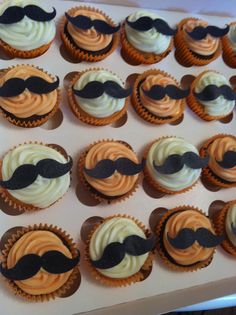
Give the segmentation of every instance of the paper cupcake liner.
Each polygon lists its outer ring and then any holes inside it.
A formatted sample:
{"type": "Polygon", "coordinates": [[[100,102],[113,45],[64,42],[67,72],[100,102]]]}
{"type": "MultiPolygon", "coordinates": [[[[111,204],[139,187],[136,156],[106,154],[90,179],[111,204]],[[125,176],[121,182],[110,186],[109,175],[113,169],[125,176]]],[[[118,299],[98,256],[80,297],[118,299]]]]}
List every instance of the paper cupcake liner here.
{"type": "MultiPolygon", "coordinates": [[[[72,88],[76,81],[85,73],[89,71],[95,71],[104,70],[101,68],[93,68],[80,72],[77,74],[75,76],[72,80],[67,90],[67,93],[70,107],[76,117],[85,123],[92,125],[98,126],[102,126],[110,124],[120,119],[127,111],[128,106],[129,102],[129,97],[126,98],[125,101],[124,107],[119,111],[107,117],[101,118],[94,117],[85,112],[78,104],[74,94],[72,88]]],[[[108,71],[113,74],[110,70],[105,70],[108,71]]]]}
{"type": "MultiPolygon", "coordinates": [[[[67,36],[64,31],[65,26],[67,22],[67,20],[65,16],[63,16],[60,23],[60,30],[61,38],[65,46],[65,47],[72,57],[80,61],[96,62],[100,61],[104,59],[114,52],[114,50],[118,47],[119,41],[119,34],[117,33],[113,34],[112,46],[111,47],[106,53],[102,53],[97,55],[93,55],[92,52],[86,52],[78,47],[75,47],[74,45],[67,36]]],[[[91,7],[83,6],[79,6],[81,7],[74,7],[70,9],[70,10],[66,12],[70,15],[71,13],[72,15],[75,10],[78,10],[78,8],[88,10],[92,12],[97,12],[103,15],[106,19],[110,25],[114,26],[116,25],[112,19],[102,11],[98,9],[91,7]]]]}
{"type": "MultiPolygon", "coordinates": [[[[231,43],[227,35],[226,35],[221,38],[221,39],[223,50],[223,57],[224,61],[229,67],[236,68],[236,52],[233,51],[231,43]]],[[[230,23],[229,26],[231,25],[230,23]]]]}
{"type": "Polygon", "coordinates": [[[173,122],[178,120],[183,114],[185,107],[185,100],[183,99],[181,103],[181,111],[176,116],[172,117],[168,116],[169,117],[159,117],[155,115],[150,112],[143,106],[140,98],[139,87],[140,84],[147,76],[152,75],[162,74],[167,77],[169,77],[175,81],[177,85],[179,85],[178,81],[168,73],[160,70],[154,69],[150,69],[139,75],[135,81],[133,88],[133,92],[131,98],[132,104],[139,116],[148,122],[159,125],[160,124],[165,124],[173,122]]]}
{"type": "Polygon", "coordinates": [[[214,251],[212,255],[207,259],[203,261],[199,262],[196,263],[190,266],[181,266],[174,263],[169,260],[165,253],[165,250],[162,245],[162,231],[163,225],[166,221],[173,213],[185,210],[193,210],[198,212],[201,214],[206,216],[204,212],[198,208],[193,206],[183,205],[169,210],[163,215],[158,223],[156,228],[157,240],[157,251],[159,256],[165,265],[169,267],[171,269],[177,271],[187,272],[191,271],[191,272],[207,267],[211,262],[212,261],[215,250],[214,251]]]}
{"type": "MultiPolygon", "coordinates": [[[[76,246],[69,234],[64,231],[56,226],[46,224],[42,224],[36,225],[21,228],[8,238],[5,244],[5,248],[2,252],[1,259],[2,257],[2,263],[5,268],[6,266],[7,258],[10,251],[15,242],[21,238],[27,232],[40,230],[49,231],[55,233],[63,242],[69,249],[74,259],[78,254],[76,246]]],[[[34,295],[29,294],[25,292],[20,288],[17,285],[13,280],[5,279],[8,286],[13,292],[14,294],[32,302],[42,302],[62,296],[70,289],[77,277],[79,272],[79,268],[80,267],[76,266],[65,284],[54,292],[48,294],[34,295]]]]}
{"type": "Polygon", "coordinates": [[[85,188],[91,195],[93,198],[100,202],[104,202],[110,204],[114,204],[120,202],[129,198],[135,193],[139,184],[141,173],[139,175],[137,180],[132,188],[126,194],[119,196],[111,198],[107,197],[104,195],[95,190],[87,181],[83,173],[83,171],[85,163],[85,159],[88,152],[93,146],[99,143],[106,142],[118,142],[126,146],[133,151],[131,146],[125,142],[123,141],[115,140],[111,139],[102,139],[104,140],[97,141],[88,146],[86,150],[80,155],[79,160],[77,166],[78,177],[81,183],[85,188]]]}
{"type": "MultiPolygon", "coordinates": [[[[93,229],[88,237],[88,239],[86,243],[85,252],[85,258],[91,275],[102,284],[114,287],[121,287],[130,285],[136,282],[142,281],[144,278],[142,271],[150,270],[154,257],[154,251],[149,253],[149,254],[144,264],[140,270],[140,271],[129,277],[125,278],[118,279],[112,278],[107,277],[99,272],[98,270],[93,267],[90,260],[89,251],[89,244],[92,236],[95,231],[100,225],[99,222],[93,229]]],[[[145,233],[146,237],[150,237],[150,232],[145,227],[142,223],[133,217],[129,215],[123,214],[118,214],[116,215],[110,216],[104,219],[103,223],[104,222],[116,217],[125,218],[133,220],[143,231],[145,233]]]]}

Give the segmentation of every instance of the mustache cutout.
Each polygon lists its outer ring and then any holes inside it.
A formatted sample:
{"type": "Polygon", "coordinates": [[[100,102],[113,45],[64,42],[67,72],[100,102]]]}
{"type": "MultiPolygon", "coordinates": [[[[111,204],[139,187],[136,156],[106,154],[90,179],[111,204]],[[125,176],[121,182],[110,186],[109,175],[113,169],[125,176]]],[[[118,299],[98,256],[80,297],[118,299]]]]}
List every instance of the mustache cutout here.
{"type": "Polygon", "coordinates": [[[24,164],[18,167],[14,172],[12,176],[9,180],[5,181],[0,180],[0,186],[6,189],[13,190],[17,190],[25,188],[29,186],[37,179],[38,175],[48,179],[52,179],[60,177],[66,174],[71,170],[73,164],[73,160],[70,156],[68,163],[61,163],[55,160],[51,159],[44,159],[40,161],[35,165],[31,164],[24,164]]]}
{"type": "Polygon", "coordinates": [[[221,161],[217,161],[218,164],[223,168],[228,169],[232,168],[236,166],[236,151],[229,151],[225,152],[223,156],[223,160],[221,161]]]}
{"type": "Polygon", "coordinates": [[[57,89],[59,85],[60,81],[58,77],[56,77],[56,81],[51,83],[41,78],[36,76],[32,76],[25,80],[24,80],[20,78],[12,78],[6,81],[0,88],[0,97],[12,97],[17,96],[24,92],[25,89],[28,89],[30,92],[41,95],[42,94],[47,94],[57,89]]]}
{"type": "Polygon", "coordinates": [[[204,167],[208,165],[209,157],[202,158],[197,154],[193,152],[189,151],[190,152],[186,152],[182,155],[177,154],[173,154],[167,157],[167,158],[162,165],[156,165],[154,160],[153,162],[153,166],[157,172],[161,173],[162,174],[173,174],[181,170],[184,166],[185,165],[193,169],[199,169],[204,167]]]}
{"type": "Polygon", "coordinates": [[[231,226],[231,228],[234,235],[236,236],[236,228],[233,223],[232,221],[231,226]]]}
{"type": "Polygon", "coordinates": [[[142,237],[135,235],[129,235],[122,243],[116,242],[111,243],[106,246],[100,259],[95,261],[91,260],[92,265],[96,268],[102,269],[106,269],[111,268],[119,264],[124,258],[126,254],[134,256],[139,256],[149,252],[153,250],[155,246],[156,242],[156,237],[152,237],[148,239],[143,239],[142,237]]]}
{"type": "Polygon", "coordinates": [[[146,160],[144,158],[140,164],[136,164],[136,163],[127,158],[118,158],[118,159],[114,161],[109,159],[106,159],[99,161],[93,169],[90,169],[84,168],[84,172],[88,175],[94,178],[99,179],[104,179],[109,177],[113,175],[116,170],[121,174],[123,175],[130,176],[140,173],[144,169],[146,160]]]}
{"type": "Polygon", "coordinates": [[[190,89],[184,90],[183,90],[178,87],[174,85],[168,85],[165,87],[164,87],[160,85],[153,85],[150,90],[144,90],[142,87],[142,91],[143,91],[145,95],[154,100],[159,100],[163,99],[166,95],[173,99],[177,100],[182,99],[188,96],[189,94],[190,89]]]}
{"type": "Polygon", "coordinates": [[[102,34],[108,34],[106,35],[113,34],[119,31],[120,27],[120,24],[114,27],[109,24],[105,21],[97,19],[93,20],[89,17],[83,15],[79,15],[75,17],[71,17],[68,13],[65,13],[65,15],[68,21],[73,25],[80,29],[85,30],[91,29],[93,27],[98,32],[102,34]]]}
{"type": "Polygon", "coordinates": [[[58,251],[53,250],[45,253],[41,256],[34,254],[29,254],[24,256],[20,258],[13,268],[5,268],[0,265],[0,271],[5,278],[15,281],[19,281],[24,280],[31,278],[39,272],[40,268],[42,268],[49,273],[54,274],[61,274],[67,272],[71,270],[78,264],[80,259],[80,255],[79,250],[77,257],[71,259],[66,256],[62,253],[58,251]]]}
{"type": "Polygon", "coordinates": [[[177,29],[173,29],[169,26],[167,22],[163,20],[158,18],[153,20],[152,18],[147,16],[145,16],[141,17],[134,22],[130,22],[128,19],[128,16],[126,19],[126,23],[132,28],[138,31],[147,31],[153,28],[155,28],[157,32],[158,32],[164,35],[171,36],[175,35],[175,34],[177,31],[177,29]]]}
{"type": "Polygon", "coordinates": [[[210,25],[206,27],[198,26],[191,31],[192,32],[187,32],[189,36],[195,40],[201,40],[205,38],[208,34],[212,36],[213,37],[219,38],[225,36],[229,31],[229,25],[228,25],[224,28],[218,28],[220,27],[210,25]]]}
{"type": "Polygon", "coordinates": [[[12,6],[6,9],[0,17],[0,24],[11,24],[19,22],[26,16],[32,20],[36,21],[37,22],[45,22],[50,21],[54,19],[56,15],[56,11],[54,7],[52,12],[48,13],[41,8],[35,5],[28,5],[23,8],[18,6],[12,6]]]}
{"type": "Polygon", "coordinates": [[[122,88],[119,84],[114,81],[109,80],[103,83],[102,83],[98,81],[92,81],[86,84],[83,89],[79,90],[77,90],[73,88],[73,92],[78,96],[82,98],[86,98],[91,99],[100,97],[103,93],[105,93],[114,98],[122,99],[127,97],[131,94],[132,90],[131,88],[126,89],[122,88]]]}
{"type": "Polygon", "coordinates": [[[221,94],[225,99],[230,100],[236,100],[236,94],[232,89],[231,87],[227,85],[223,85],[219,87],[215,85],[211,84],[210,84],[203,89],[202,92],[198,93],[194,92],[194,94],[199,100],[204,101],[211,101],[217,99],[221,94]]]}
{"type": "Polygon", "coordinates": [[[180,230],[175,238],[171,238],[167,233],[167,237],[170,244],[174,247],[178,249],[185,249],[193,245],[196,240],[201,246],[206,248],[210,248],[214,247],[218,245],[224,240],[224,236],[217,236],[207,229],[203,228],[199,228],[195,231],[191,229],[187,228],[182,228],[184,229],[180,230]]]}

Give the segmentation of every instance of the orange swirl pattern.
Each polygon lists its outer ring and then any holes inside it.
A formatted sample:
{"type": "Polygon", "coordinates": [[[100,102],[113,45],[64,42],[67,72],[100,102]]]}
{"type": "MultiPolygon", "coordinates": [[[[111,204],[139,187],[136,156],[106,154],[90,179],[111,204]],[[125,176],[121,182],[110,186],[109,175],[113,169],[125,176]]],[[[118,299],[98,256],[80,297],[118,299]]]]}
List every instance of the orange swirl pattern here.
{"type": "MultiPolygon", "coordinates": [[[[46,94],[35,94],[26,89],[24,92],[17,96],[11,97],[0,97],[0,104],[1,108],[19,118],[27,118],[36,115],[40,116],[44,115],[48,113],[53,109],[57,102],[57,91],[55,90],[50,93],[46,94]]],[[[0,78],[0,87],[8,80],[14,78],[20,78],[25,80],[32,76],[37,76],[49,82],[53,82],[54,81],[49,75],[38,69],[32,66],[26,65],[22,65],[14,67],[5,73],[4,72],[0,78]]]]}
{"type": "Polygon", "coordinates": [[[146,77],[145,81],[141,84],[140,89],[140,97],[142,105],[153,114],[157,116],[162,117],[175,116],[179,114],[181,110],[181,104],[182,100],[175,100],[166,95],[163,99],[159,100],[154,100],[145,95],[142,89],[146,90],[150,90],[153,85],[160,85],[164,87],[168,85],[177,85],[175,81],[173,79],[162,74],[157,74],[155,75],[150,75],[146,77]]]}
{"type": "MultiPolygon", "coordinates": [[[[85,163],[85,168],[91,169],[95,167],[98,162],[104,159],[116,160],[119,158],[124,157],[128,158],[134,162],[139,163],[137,157],[134,152],[123,144],[116,142],[102,142],[94,145],[89,151],[86,156],[85,163]]],[[[89,176],[84,173],[84,175],[88,183],[94,188],[101,193],[107,196],[120,196],[130,191],[133,187],[138,179],[138,175],[128,176],[120,174],[117,170],[113,175],[107,178],[103,179],[97,179],[89,176]]]]}
{"type": "Polygon", "coordinates": [[[194,264],[201,261],[207,260],[214,252],[214,248],[205,248],[200,245],[196,240],[194,244],[186,249],[178,249],[172,246],[168,241],[167,234],[174,239],[180,230],[184,228],[189,228],[195,231],[199,228],[203,227],[209,230],[215,234],[210,221],[207,217],[200,213],[196,211],[192,210],[186,210],[178,212],[170,217],[167,222],[165,228],[163,238],[165,248],[168,253],[175,261],[177,263],[181,265],[189,265],[194,264]]]}
{"type": "MultiPolygon", "coordinates": [[[[36,254],[42,256],[46,252],[52,250],[59,251],[69,258],[72,258],[72,255],[67,247],[63,243],[59,237],[53,233],[48,231],[31,231],[23,235],[11,248],[7,258],[7,267],[10,268],[14,267],[14,266],[20,258],[28,254],[36,254]]],[[[62,274],[51,274],[47,272],[41,268],[38,273],[34,276],[28,279],[20,281],[15,281],[16,285],[20,288],[25,292],[32,295],[37,295],[46,294],[54,292],[65,284],[69,278],[73,270],[67,272],[62,274]]]]}

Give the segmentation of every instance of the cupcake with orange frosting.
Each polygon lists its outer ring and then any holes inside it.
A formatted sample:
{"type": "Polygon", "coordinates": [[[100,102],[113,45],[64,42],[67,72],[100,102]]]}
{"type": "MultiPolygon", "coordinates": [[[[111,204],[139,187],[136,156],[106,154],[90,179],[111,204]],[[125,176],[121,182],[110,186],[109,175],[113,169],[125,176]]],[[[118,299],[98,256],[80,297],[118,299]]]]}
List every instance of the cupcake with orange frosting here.
{"type": "Polygon", "coordinates": [[[228,34],[223,37],[222,38],[223,54],[223,58],[226,64],[231,67],[234,68],[236,68],[236,22],[233,22],[229,24],[229,30],[228,34]]]}

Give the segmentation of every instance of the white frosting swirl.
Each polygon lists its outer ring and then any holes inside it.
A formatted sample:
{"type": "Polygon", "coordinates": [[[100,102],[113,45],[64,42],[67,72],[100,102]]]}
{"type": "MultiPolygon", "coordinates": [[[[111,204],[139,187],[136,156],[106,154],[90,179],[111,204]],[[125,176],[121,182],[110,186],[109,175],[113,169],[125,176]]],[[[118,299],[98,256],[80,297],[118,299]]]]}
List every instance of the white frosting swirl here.
{"type": "MultiPolygon", "coordinates": [[[[108,117],[122,110],[125,104],[125,99],[114,98],[110,96],[104,92],[100,97],[95,98],[91,99],[87,98],[82,98],[75,95],[78,105],[84,111],[90,115],[97,118],[101,118],[108,117]]],[[[80,90],[84,88],[86,84],[92,81],[97,81],[103,83],[109,80],[111,80],[117,83],[122,87],[124,86],[121,80],[115,75],[105,70],[91,70],[93,71],[88,71],[81,75],[80,77],[74,85],[74,89],[80,90]]]]}
{"type": "MultiPolygon", "coordinates": [[[[70,183],[70,172],[62,176],[57,178],[51,179],[44,178],[39,175],[34,182],[29,186],[25,188],[17,190],[7,190],[11,195],[18,200],[24,203],[32,205],[36,207],[43,208],[49,207],[51,205],[65,194],[69,187],[70,183]]],[[[38,144],[25,144],[17,147],[8,152],[4,157],[2,163],[2,179],[5,181],[11,178],[12,175],[16,168],[24,164],[31,164],[36,165],[40,160],[48,158],[53,159],[61,163],[66,163],[68,162],[63,155],[54,149],[44,145],[38,144]]]]}
{"type": "Polygon", "coordinates": [[[236,54],[236,23],[232,23],[230,26],[230,27],[229,31],[227,35],[229,40],[231,44],[231,47],[234,53],[235,52],[236,54]]]}
{"type": "MultiPolygon", "coordinates": [[[[123,243],[124,239],[131,235],[137,235],[145,239],[146,239],[145,233],[143,231],[133,220],[127,218],[115,217],[108,220],[103,223],[96,229],[91,238],[89,246],[89,252],[91,260],[96,260],[100,259],[106,246],[111,243],[116,242],[123,243]]],[[[99,272],[104,275],[111,278],[126,278],[133,275],[139,271],[144,264],[148,256],[148,253],[138,256],[133,256],[126,254],[123,260],[119,264],[114,267],[107,269],[98,269],[99,272]]]]}
{"type": "MultiPolygon", "coordinates": [[[[219,97],[214,100],[210,101],[199,101],[204,107],[204,109],[205,113],[212,116],[216,116],[227,115],[232,112],[233,109],[235,105],[235,101],[233,99],[233,101],[225,99],[223,95],[220,95],[219,97]]],[[[197,93],[202,92],[205,87],[211,84],[213,84],[219,87],[223,85],[227,85],[231,87],[231,86],[228,80],[222,75],[216,72],[212,71],[205,71],[207,72],[203,73],[197,81],[195,85],[194,91],[197,93]]]]}
{"type": "Polygon", "coordinates": [[[191,144],[180,138],[171,137],[169,138],[161,139],[155,142],[151,147],[148,153],[147,157],[146,166],[152,178],[161,186],[166,189],[173,191],[179,191],[191,186],[197,181],[201,173],[201,169],[193,169],[185,165],[181,170],[173,174],[162,174],[156,171],[153,165],[153,160],[156,165],[162,165],[168,157],[173,154],[177,154],[182,155],[186,152],[193,152],[199,155],[199,153],[195,146],[191,144]]]}
{"type": "MultiPolygon", "coordinates": [[[[132,28],[125,22],[125,30],[127,39],[131,44],[133,46],[139,50],[144,52],[151,53],[160,54],[166,51],[170,44],[171,40],[171,36],[164,35],[160,33],[154,28],[147,31],[138,31],[132,28]]],[[[133,22],[137,21],[141,17],[145,16],[149,17],[153,19],[160,19],[165,20],[155,13],[150,12],[143,10],[139,10],[128,16],[128,21],[133,22]]]]}
{"type": "MultiPolygon", "coordinates": [[[[50,43],[54,39],[56,32],[56,28],[54,20],[49,21],[45,22],[39,22],[32,20],[25,16],[22,20],[16,23],[10,24],[0,24],[0,39],[12,47],[18,50],[23,51],[29,51],[50,43]]],[[[0,16],[8,7],[15,6],[24,7],[28,5],[36,5],[41,8],[48,12],[52,12],[52,8],[47,6],[43,6],[40,1],[34,0],[9,0],[2,3],[0,7],[0,16]]]]}
{"type": "Polygon", "coordinates": [[[231,225],[233,224],[234,227],[236,227],[236,204],[234,204],[228,209],[225,221],[225,227],[226,233],[231,243],[236,247],[236,235],[233,233],[231,225]]]}

